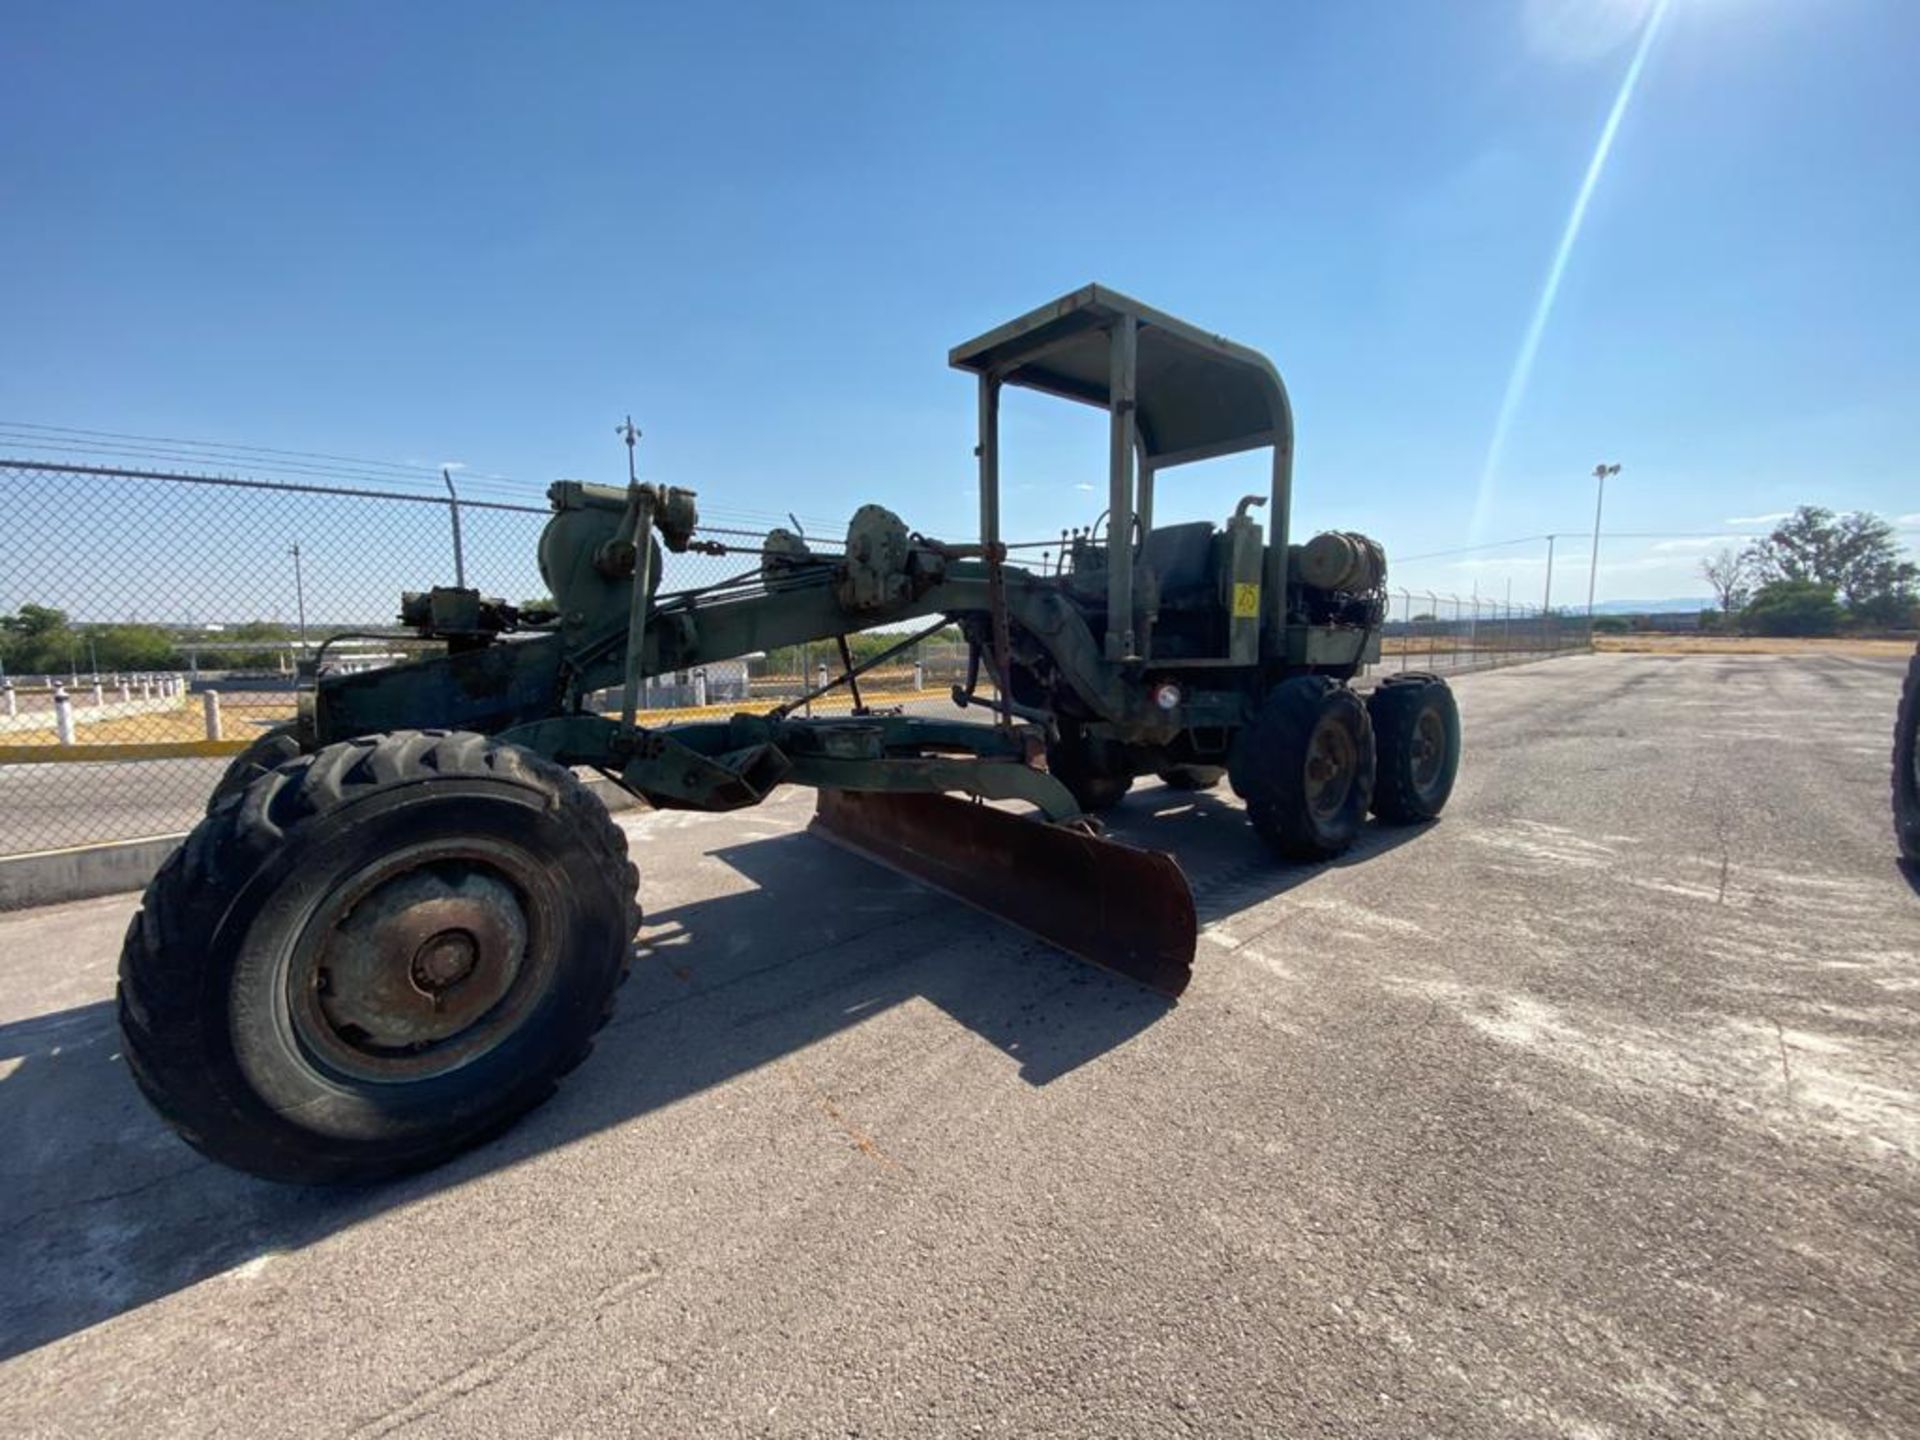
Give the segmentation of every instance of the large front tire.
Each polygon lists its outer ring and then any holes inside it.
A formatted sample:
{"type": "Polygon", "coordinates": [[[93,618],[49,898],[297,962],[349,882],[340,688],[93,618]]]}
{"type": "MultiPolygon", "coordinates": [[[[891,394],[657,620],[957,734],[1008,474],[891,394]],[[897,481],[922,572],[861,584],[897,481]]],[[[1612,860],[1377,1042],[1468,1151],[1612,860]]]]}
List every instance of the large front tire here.
{"type": "Polygon", "coordinates": [[[208,798],[206,810],[210,813],[230,796],[240,793],[262,775],[298,758],[304,753],[293,725],[289,723],[273,726],[258,736],[232,759],[208,798]]]}
{"type": "Polygon", "coordinates": [[[214,1160],[270,1179],[293,1182],[368,1181],[433,1165],[498,1132],[550,1095],[559,1077],[585,1058],[628,963],[639,914],[623,832],[567,769],[473,733],[399,732],[335,745],[267,772],[214,808],[154,877],[121,953],[119,1011],[129,1066],[145,1095],[186,1140],[214,1160]]]}
{"type": "Polygon", "coordinates": [[[1228,769],[1233,789],[1245,800],[1249,821],[1261,838],[1286,859],[1309,862],[1328,859],[1347,850],[1359,836],[1373,788],[1375,768],[1374,736],[1365,705],[1350,688],[1322,675],[1298,675],[1283,681],[1269,693],[1254,720],[1237,736],[1228,769]]]}

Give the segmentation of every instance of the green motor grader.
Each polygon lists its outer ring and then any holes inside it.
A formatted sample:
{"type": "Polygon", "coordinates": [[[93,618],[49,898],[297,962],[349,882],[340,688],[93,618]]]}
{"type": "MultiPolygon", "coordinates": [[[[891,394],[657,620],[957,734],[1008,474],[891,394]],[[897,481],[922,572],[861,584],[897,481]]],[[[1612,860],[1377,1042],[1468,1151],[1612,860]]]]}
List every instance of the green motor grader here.
{"type": "Polygon", "coordinates": [[[144,1093],[187,1140],[215,1159],[275,1180],[368,1180],[433,1164],[511,1124],[585,1057],[633,955],[639,879],[623,833],[574,772],[594,769],[656,807],[724,811],[756,805],[783,784],[817,789],[815,831],[1170,995],[1188,983],[1197,930],[1191,890],[1171,856],[1108,839],[1095,818],[1144,773],[1196,790],[1229,780],[1261,842],[1287,862],[1321,861],[1352,845],[1368,813],[1391,825],[1433,819],[1448,799],[1459,756],[1459,720],[1448,686],[1432,675],[1392,675],[1364,698],[1349,684],[1380,651],[1386,565],[1380,546],[1350,532],[1289,539],[1293,423],[1281,377],[1261,354],[1093,285],[955,348],[950,363],[978,377],[980,536],[963,544],[932,539],[876,504],[853,516],[843,553],[816,553],[801,535],[773,531],[729,582],[670,594],[659,587],[663,552],[739,550],[701,532],[693,494],[652,484],[555,483],[538,557],[554,609],[527,611],[455,586],[405,596],[401,617],[440,650],[408,664],[317,679],[295,723],[236,757],[199,825],[153,879],[123,949],[119,1003],[127,1057],[144,1093]],[[999,400],[1014,384],[1106,409],[1111,434],[1104,519],[1064,540],[1057,566],[1016,566],[1000,525],[999,400]],[[637,702],[646,678],[801,642],[839,639],[852,714],[804,719],[798,701],[721,720],[649,726],[637,702]],[[955,623],[969,643],[968,673],[946,714],[874,713],[859,704],[859,676],[893,652],[854,665],[844,637],[883,626],[913,641],[955,623]],[[1272,484],[1215,523],[1154,524],[1160,477],[1194,460],[1267,450],[1272,484]],[[601,713],[593,697],[617,689],[619,712],[601,713]]]}

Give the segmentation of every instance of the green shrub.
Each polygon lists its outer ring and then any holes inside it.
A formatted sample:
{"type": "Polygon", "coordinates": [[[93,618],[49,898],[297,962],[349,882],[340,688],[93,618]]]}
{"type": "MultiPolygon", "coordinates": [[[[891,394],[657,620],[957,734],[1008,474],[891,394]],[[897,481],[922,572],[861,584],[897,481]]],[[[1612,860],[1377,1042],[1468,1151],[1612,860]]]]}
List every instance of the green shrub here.
{"type": "Polygon", "coordinates": [[[1841,613],[1833,587],[1812,581],[1798,580],[1776,580],[1760,587],[1741,614],[1742,628],[1751,633],[1769,636],[1805,636],[1834,634],[1840,625],[1841,613]]]}

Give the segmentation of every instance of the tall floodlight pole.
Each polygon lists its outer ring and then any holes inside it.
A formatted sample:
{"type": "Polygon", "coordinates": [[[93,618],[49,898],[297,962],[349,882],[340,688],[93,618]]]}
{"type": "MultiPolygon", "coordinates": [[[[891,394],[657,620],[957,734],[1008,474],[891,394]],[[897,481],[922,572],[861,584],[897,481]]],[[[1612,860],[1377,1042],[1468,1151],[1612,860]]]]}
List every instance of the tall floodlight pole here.
{"type": "Polygon", "coordinates": [[[1591,551],[1587,613],[1590,630],[1594,610],[1598,549],[1606,479],[1619,473],[1621,467],[1618,463],[1610,464],[1597,464],[1593,472],[1597,482],[1596,509],[1591,551]]]}
{"type": "Polygon", "coordinates": [[[288,549],[294,564],[294,575],[296,586],[296,599],[299,653],[303,658],[307,647],[301,546],[296,542],[288,549]]]}
{"type": "Polygon", "coordinates": [[[1545,589],[1543,600],[1543,613],[1551,613],[1551,590],[1554,555],[1555,535],[1550,532],[1546,537],[1548,544],[1546,564],[1545,589]]]}

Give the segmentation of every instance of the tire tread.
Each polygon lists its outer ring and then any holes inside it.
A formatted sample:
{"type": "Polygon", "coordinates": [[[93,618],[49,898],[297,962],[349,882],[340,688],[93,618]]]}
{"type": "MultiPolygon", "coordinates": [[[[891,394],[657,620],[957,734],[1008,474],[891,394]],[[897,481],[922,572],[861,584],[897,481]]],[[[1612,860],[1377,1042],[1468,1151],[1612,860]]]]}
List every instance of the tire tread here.
{"type": "MultiPolygon", "coordinates": [[[[423,731],[372,736],[328,747],[256,774],[235,803],[217,805],[167,858],[149,884],[125,937],[118,970],[117,1007],[130,1072],[146,1098],[183,1140],[214,1159],[277,1179],[304,1182],[375,1178],[334,1152],[298,1153],[284,1141],[262,1136],[232,1098],[217,1092],[202,1063],[210,1019],[200,1001],[199,966],[205,939],[237,892],[293,826],[330,812],[374,790],[449,775],[501,778],[544,794],[547,803],[587,845],[610,881],[627,896],[627,937],[621,964],[585,1044],[556,1067],[555,1079],[582,1064],[612,1013],[614,993],[630,971],[640,916],[637,868],[629,857],[626,836],[598,798],[567,768],[481,735],[423,731]]],[[[381,1173],[396,1173],[435,1163],[485,1138],[469,1132],[401,1154],[381,1173]]],[[[550,1084],[486,1133],[496,1133],[553,1093],[550,1084]]]]}

